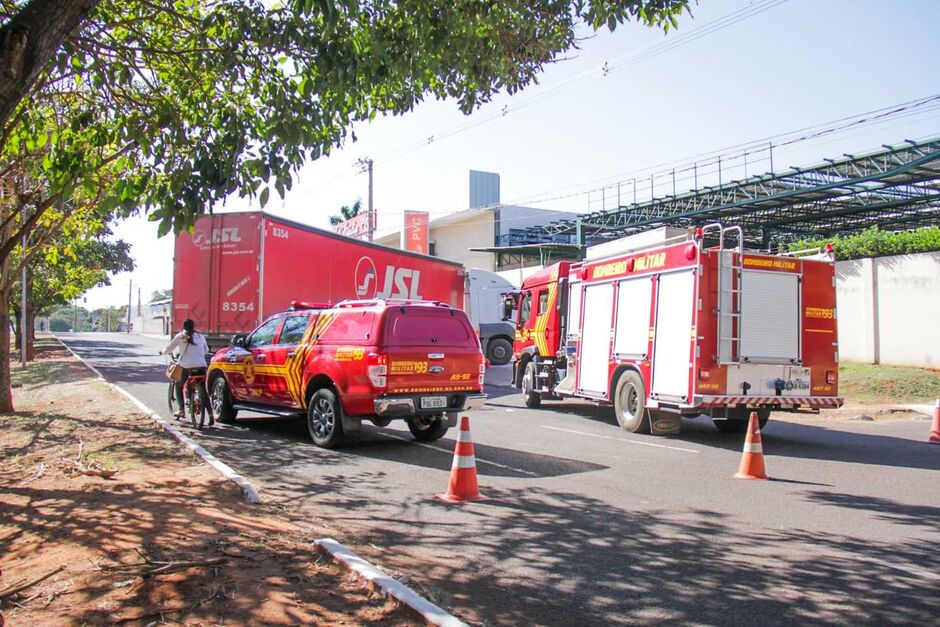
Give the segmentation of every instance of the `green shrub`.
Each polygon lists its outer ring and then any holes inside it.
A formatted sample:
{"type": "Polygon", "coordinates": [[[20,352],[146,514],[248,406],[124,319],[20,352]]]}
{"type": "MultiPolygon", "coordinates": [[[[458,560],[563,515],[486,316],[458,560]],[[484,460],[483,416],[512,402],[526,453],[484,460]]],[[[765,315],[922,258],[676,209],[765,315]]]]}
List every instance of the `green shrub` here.
{"type": "Polygon", "coordinates": [[[787,250],[791,251],[823,246],[827,243],[833,243],[836,260],[845,260],[936,251],[940,250],[940,227],[928,227],[910,231],[895,232],[883,231],[874,226],[861,232],[843,237],[838,235],[828,238],[800,240],[787,245],[787,250]]]}

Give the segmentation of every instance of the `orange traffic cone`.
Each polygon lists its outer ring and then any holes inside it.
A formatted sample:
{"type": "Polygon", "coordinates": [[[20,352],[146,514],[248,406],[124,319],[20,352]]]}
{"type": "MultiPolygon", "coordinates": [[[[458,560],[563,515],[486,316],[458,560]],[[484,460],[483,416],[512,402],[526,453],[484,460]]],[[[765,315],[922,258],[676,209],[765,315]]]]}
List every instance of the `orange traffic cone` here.
{"type": "Polygon", "coordinates": [[[469,502],[483,500],[487,498],[479,493],[476,470],[474,452],[469,427],[469,417],[463,416],[461,421],[447,493],[438,495],[440,499],[453,503],[469,502]]]}
{"type": "Polygon", "coordinates": [[[940,444],[940,398],[936,399],[931,432],[929,437],[928,442],[934,444],[940,444]]]}
{"type": "Polygon", "coordinates": [[[757,412],[752,412],[749,421],[748,430],[744,446],[742,458],[739,470],[733,477],[743,479],[757,479],[764,480],[768,479],[765,470],[761,437],[758,422],[758,417],[757,412]]]}

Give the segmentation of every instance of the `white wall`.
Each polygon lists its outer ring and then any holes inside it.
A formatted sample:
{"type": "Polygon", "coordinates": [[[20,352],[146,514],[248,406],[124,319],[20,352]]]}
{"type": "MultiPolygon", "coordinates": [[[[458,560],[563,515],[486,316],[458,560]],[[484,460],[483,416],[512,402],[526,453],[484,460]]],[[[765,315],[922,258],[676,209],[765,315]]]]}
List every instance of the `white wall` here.
{"type": "Polygon", "coordinates": [[[940,368],[940,252],[933,252],[840,262],[836,263],[840,356],[841,360],[940,368]]]}
{"type": "Polygon", "coordinates": [[[493,246],[494,236],[494,217],[492,211],[482,211],[466,215],[465,219],[450,224],[446,221],[436,224],[432,221],[430,226],[429,239],[435,242],[435,256],[462,264],[466,268],[479,268],[491,271],[495,270],[495,259],[492,253],[468,251],[469,248],[493,246]]]}

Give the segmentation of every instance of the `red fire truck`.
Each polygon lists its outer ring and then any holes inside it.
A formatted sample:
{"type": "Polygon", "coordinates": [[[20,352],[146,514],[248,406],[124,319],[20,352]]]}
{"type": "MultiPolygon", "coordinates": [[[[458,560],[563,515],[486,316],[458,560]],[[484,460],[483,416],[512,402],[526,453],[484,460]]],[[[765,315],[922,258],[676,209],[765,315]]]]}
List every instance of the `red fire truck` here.
{"type": "Polygon", "coordinates": [[[764,425],[771,411],[842,406],[837,394],[838,358],[834,261],[830,250],[778,256],[743,249],[743,229],[713,224],[694,230],[661,229],[590,248],[586,261],[556,263],[527,278],[521,288],[506,300],[506,315],[514,311],[517,330],[514,343],[513,384],[522,390],[527,407],[537,407],[543,399],[581,398],[612,406],[619,425],[631,432],[676,433],[682,416],[710,415],[719,431],[743,431],[748,415],[755,410],[764,425]]]}
{"type": "Polygon", "coordinates": [[[465,288],[465,270],[460,264],[361,241],[259,212],[213,214],[197,221],[192,234],[182,233],[177,239],[175,249],[172,322],[174,331],[180,329],[185,318],[192,318],[214,347],[225,345],[234,334],[248,332],[274,313],[285,310],[294,299],[333,304],[345,299],[398,299],[438,301],[463,309],[465,288]]]}

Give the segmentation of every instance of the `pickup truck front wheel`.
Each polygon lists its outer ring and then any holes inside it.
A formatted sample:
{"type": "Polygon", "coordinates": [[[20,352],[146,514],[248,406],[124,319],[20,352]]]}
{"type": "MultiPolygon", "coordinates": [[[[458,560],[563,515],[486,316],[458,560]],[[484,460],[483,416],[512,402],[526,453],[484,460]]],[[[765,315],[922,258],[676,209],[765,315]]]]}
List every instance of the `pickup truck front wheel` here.
{"type": "Polygon", "coordinates": [[[406,421],[410,431],[417,441],[422,442],[431,442],[437,440],[444,436],[449,429],[441,418],[421,417],[415,417],[407,418],[406,421]]]}
{"type": "Polygon", "coordinates": [[[307,421],[308,428],[311,438],[316,445],[327,449],[335,448],[343,442],[342,415],[342,408],[336,395],[332,390],[324,388],[316,391],[312,396],[308,404],[307,421]]]}
{"type": "Polygon", "coordinates": [[[219,376],[212,382],[210,396],[210,410],[215,421],[220,423],[227,424],[234,423],[236,418],[237,412],[232,406],[231,398],[228,391],[228,387],[224,376],[219,376]]]}

